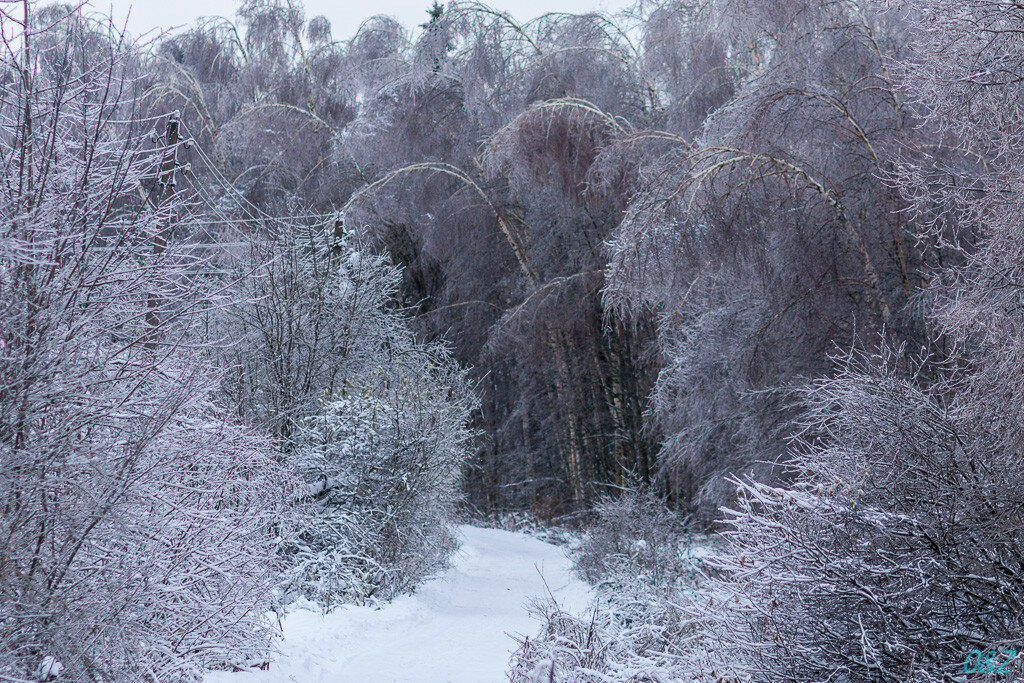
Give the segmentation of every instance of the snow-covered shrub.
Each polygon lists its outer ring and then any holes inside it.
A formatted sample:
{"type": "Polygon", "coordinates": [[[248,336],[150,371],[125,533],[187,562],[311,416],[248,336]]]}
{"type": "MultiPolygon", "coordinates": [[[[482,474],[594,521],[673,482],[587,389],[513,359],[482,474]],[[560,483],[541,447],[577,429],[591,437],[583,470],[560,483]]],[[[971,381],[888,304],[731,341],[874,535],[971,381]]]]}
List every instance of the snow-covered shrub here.
{"type": "Polygon", "coordinates": [[[608,668],[608,645],[596,619],[596,612],[590,620],[564,611],[553,598],[538,601],[530,606],[531,615],[543,623],[540,633],[532,639],[528,637],[520,641],[519,647],[513,655],[512,666],[509,676],[511,683],[589,682],[599,680],[589,673],[599,674],[608,668]]]}
{"type": "Polygon", "coordinates": [[[240,414],[267,430],[276,439],[288,463],[308,485],[305,493],[293,501],[295,515],[303,520],[300,534],[281,547],[288,566],[283,588],[287,599],[303,596],[327,609],[340,602],[391,598],[442,565],[456,545],[451,528],[465,458],[470,448],[469,414],[476,404],[465,373],[442,344],[420,344],[408,327],[407,315],[396,305],[402,272],[383,257],[359,250],[353,235],[332,226],[303,229],[269,220],[250,239],[247,252],[234,266],[241,303],[215,317],[218,332],[231,341],[222,354],[230,369],[223,390],[240,414]]]}
{"type": "Polygon", "coordinates": [[[658,596],[647,594],[643,586],[638,585],[618,592],[602,592],[587,614],[569,614],[551,597],[531,605],[531,614],[543,624],[537,636],[522,639],[513,655],[509,676],[512,683],[594,683],[656,681],[664,682],[693,680],[689,664],[692,659],[690,643],[698,631],[694,617],[664,594],[658,596]]]}
{"type": "Polygon", "coordinates": [[[5,51],[0,69],[9,76],[0,85],[0,164],[5,180],[0,195],[0,673],[9,680],[58,675],[68,681],[175,681],[199,679],[204,669],[245,666],[264,657],[272,631],[264,616],[277,575],[276,533],[286,526],[282,504],[292,484],[266,441],[226,421],[210,397],[218,378],[205,376],[208,354],[194,323],[215,297],[196,280],[197,258],[174,239],[182,205],[173,199],[175,146],[148,143],[148,128],[170,129],[174,116],[140,121],[131,52],[102,32],[94,32],[74,10],[54,8],[5,51]]]}
{"type": "Polygon", "coordinates": [[[223,422],[201,388],[169,382],[135,394],[153,405],[151,416],[119,416],[104,404],[127,397],[115,389],[131,380],[127,376],[112,379],[122,368],[111,368],[114,372],[89,374],[93,382],[111,381],[113,391],[99,391],[74,408],[31,411],[33,426],[64,419],[77,422],[88,436],[40,432],[17,448],[5,443],[2,494],[5,505],[4,576],[0,586],[0,599],[9,609],[0,619],[0,635],[9,656],[22,671],[33,670],[45,654],[60,663],[72,680],[194,680],[207,668],[244,667],[264,659],[274,632],[265,616],[280,570],[270,529],[283,523],[282,495],[289,486],[267,443],[223,422]],[[187,392],[192,394],[182,406],[173,395],[187,392]]]}
{"type": "Polygon", "coordinates": [[[388,310],[398,272],[373,257],[366,258],[345,243],[334,243],[323,234],[322,225],[302,228],[269,220],[249,237],[244,254],[232,266],[239,304],[218,313],[214,321],[219,333],[233,342],[222,350],[224,364],[231,368],[222,387],[240,415],[276,438],[282,450],[289,453],[294,447],[302,421],[317,411],[319,399],[338,390],[344,378],[361,371],[372,359],[387,329],[388,310]]]}
{"type": "Polygon", "coordinates": [[[679,607],[681,593],[692,590],[700,572],[686,547],[694,542],[680,516],[666,508],[664,501],[650,488],[629,490],[616,498],[609,498],[595,507],[596,519],[572,553],[577,573],[597,588],[597,596],[590,614],[573,615],[564,611],[552,598],[534,603],[531,613],[542,622],[542,629],[535,637],[523,639],[513,658],[511,678],[516,683],[559,681],[566,683],[592,683],[612,681],[683,681],[689,641],[695,629],[692,615],[679,607]]]}
{"type": "Polygon", "coordinates": [[[296,545],[290,549],[293,565],[287,589],[319,602],[325,609],[342,600],[387,599],[414,586],[429,573],[443,566],[456,544],[451,526],[463,468],[470,446],[469,414],[476,404],[465,374],[443,346],[418,343],[406,327],[404,314],[388,306],[397,285],[397,272],[378,257],[355,254],[343,264],[340,305],[370,301],[373,308],[359,308],[349,317],[352,354],[339,389],[322,399],[319,410],[303,422],[291,460],[309,486],[304,525],[296,545]]]}
{"type": "Polygon", "coordinates": [[[683,571],[682,547],[685,540],[685,526],[679,515],[669,510],[659,496],[650,487],[630,490],[619,496],[606,499],[595,507],[596,521],[588,529],[581,544],[573,553],[575,568],[583,579],[593,584],[607,583],[617,586],[639,583],[658,586],[673,582],[683,571]]]}
{"type": "Polygon", "coordinates": [[[718,563],[725,576],[706,585],[707,594],[691,605],[708,619],[707,648],[713,669],[736,670],[757,680],[942,681],[962,678],[968,653],[1010,648],[1024,630],[1021,513],[1024,503],[1018,457],[1002,448],[985,423],[962,421],[946,396],[922,390],[911,376],[900,375],[892,353],[875,360],[850,362],[836,378],[818,381],[808,393],[809,412],[796,460],[796,483],[784,488],[741,482],[738,509],[729,512],[731,551],[718,563]]]}

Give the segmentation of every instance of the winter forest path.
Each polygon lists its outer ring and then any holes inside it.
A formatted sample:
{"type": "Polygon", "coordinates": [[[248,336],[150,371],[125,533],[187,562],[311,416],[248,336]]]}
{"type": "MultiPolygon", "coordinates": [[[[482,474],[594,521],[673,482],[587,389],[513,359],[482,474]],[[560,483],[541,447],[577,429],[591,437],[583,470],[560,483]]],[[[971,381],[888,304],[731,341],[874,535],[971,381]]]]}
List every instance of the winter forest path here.
{"type": "Polygon", "coordinates": [[[587,586],[570,575],[570,563],[560,548],[520,533],[460,526],[462,545],[448,571],[423,585],[414,595],[401,597],[380,609],[346,606],[326,615],[300,609],[286,616],[281,653],[266,671],[209,675],[204,683],[497,683],[504,680],[511,650],[517,645],[510,634],[532,636],[541,626],[525,612],[529,599],[546,595],[545,582],[561,605],[570,610],[584,610],[589,595],[587,586]]]}

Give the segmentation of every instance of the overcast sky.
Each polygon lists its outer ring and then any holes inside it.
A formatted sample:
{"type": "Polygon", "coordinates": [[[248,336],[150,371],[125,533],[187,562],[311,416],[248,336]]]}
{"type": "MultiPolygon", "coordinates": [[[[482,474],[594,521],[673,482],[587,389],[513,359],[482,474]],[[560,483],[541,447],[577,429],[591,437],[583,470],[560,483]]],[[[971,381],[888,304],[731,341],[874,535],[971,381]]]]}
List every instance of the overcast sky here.
{"type": "MultiPolygon", "coordinates": [[[[169,29],[191,24],[200,16],[232,16],[240,0],[89,0],[93,9],[104,14],[111,14],[119,25],[127,19],[128,30],[137,37],[153,29],[169,29]]],[[[409,29],[426,21],[426,12],[433,0],[304,0],[307,18],[321,14],[330,20],[335,38],[344,39],[351,36],[362,21],[374,14],[385,14],[395,17],[409,29]]],[[[496,0],[488,4],[509,12],[518,19],[527,19],[551,11],[583,12],[598,10],[615,10],[627,5],[626,0],[496,0]]]]}

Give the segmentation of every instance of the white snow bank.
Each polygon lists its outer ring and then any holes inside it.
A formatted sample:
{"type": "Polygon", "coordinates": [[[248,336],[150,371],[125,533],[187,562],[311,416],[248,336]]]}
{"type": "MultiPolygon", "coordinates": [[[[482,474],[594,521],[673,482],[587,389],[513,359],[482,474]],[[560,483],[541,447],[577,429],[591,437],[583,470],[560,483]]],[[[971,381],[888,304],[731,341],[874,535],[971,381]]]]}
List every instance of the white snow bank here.
{"type": "Polygon", "coordinates": [[[526,614],[527,600],[546,595],[545,582],[562,606],[577,613],[585,609],[590,599],[589,587],[569,575],[570,563],[558,547],[518,533],[465,526],[459,528],[463,542],[450,571],[424,584],[415,595],[402,597],[379,609],[345,606],[325,615],[307,610],[293,611],[283,621],[284,639],[278,656],[267,671],[209,674],[203,683],[348,683],[495,683],[506,680],[505,671],[515,642],[510,634],[532,636],[541,626],[526,614]]]}

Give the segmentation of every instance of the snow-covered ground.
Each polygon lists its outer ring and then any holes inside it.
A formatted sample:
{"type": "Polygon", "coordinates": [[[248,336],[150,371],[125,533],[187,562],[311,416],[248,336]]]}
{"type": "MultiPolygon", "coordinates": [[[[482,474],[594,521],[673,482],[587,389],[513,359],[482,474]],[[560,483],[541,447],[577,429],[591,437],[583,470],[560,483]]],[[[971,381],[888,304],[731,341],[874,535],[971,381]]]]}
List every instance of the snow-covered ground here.
{"type": "Polygon", "coordinates": [[[559,548],[519,533],[462,526],[462,545],[449,571],[423,585],[415,595],[402,597],[380,609],[344,606],[326,615],[301,609],[290,613],[283,622],[284,638],[279,654],[267,671],[210,674],[203,683],[352,683],[493,683],[505,680],[505,671],[515,642],[510,634],[532,636],[540,625],[526,614],[527,600],[544,595],[549,588],[561,605],[572,611],[584,610],[591,595],[586,585],[569,575],[570,563],[559,548]]]}

